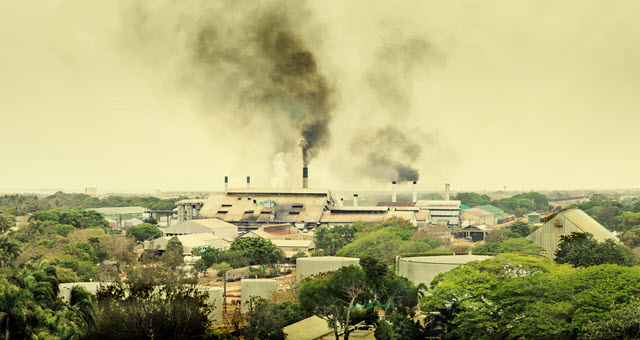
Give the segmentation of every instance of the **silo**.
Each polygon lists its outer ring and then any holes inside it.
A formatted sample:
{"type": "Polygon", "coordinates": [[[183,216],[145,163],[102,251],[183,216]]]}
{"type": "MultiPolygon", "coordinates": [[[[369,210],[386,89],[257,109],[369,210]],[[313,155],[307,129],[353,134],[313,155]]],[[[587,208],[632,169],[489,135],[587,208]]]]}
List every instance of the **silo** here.
{"type": "Polygon", "coordinates": [[[211,321],[213,326],[217,327],[222,326],[223,322],[223,289],[219,287],[201,286],[197,286],[198,290],[202,292],[208,292],[209,296],[207,302],[213,307],[213,311],[210,313],[209,318],[211,321]]]}
{"type": "Polygon", "coordinates": [[[434,256],[412,257],[398,258],[396,268],[396,274],[407,278],[415,284],[424,283],[428,286],[438,274],[443,273],[463,264],[473,261],[481,261],[490,258],[490,256],[480,255],[447,255],[443,256],[434,256]]]}
{"type": "Polygon", "coordinates": [[[359,258],[327,256],[325,257],[304,257],[296,259],[296,278],[297,280],[324,272],[335,271],[342,267],[352,265],[359,265],[359,258]]]}
{"type": "Polygon", "coordinates": [[[249,302],[251,297],[259,297],[263,298],[268,299],[271,295],[277,289],[277,285],[276,280],[272,279],[241,279],[241,312],[246,314],[249,310],[249,302]]]}

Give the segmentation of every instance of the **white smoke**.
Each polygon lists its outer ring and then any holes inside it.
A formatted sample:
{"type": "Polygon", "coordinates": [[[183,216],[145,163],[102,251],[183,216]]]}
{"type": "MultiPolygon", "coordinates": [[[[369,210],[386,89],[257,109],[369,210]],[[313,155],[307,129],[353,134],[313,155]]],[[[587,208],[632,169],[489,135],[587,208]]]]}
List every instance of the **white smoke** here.
{"type": "Polygon", "coordinates": [[[283,188],[287,186],[289,182],[291,176],[287,169],[287,161],[292,155],[281,152],[274,156],[272,165],[273,167],[273,176],[271,180],[271,188],[283,188]]]}

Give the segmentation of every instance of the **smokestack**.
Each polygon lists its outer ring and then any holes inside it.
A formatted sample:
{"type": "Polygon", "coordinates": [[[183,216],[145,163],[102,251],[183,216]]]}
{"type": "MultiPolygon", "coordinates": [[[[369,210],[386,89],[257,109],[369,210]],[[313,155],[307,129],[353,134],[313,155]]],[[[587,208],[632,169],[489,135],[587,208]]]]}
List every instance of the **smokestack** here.
{"type": "Polygon", "coordinates": [[[396,202],[397,201],[396,188],[396,181],[392,181],[392,202],[396,202]]]}
{"type": "Polygon", "coordinates": [[[224,179],[224,191],[225,195],[227,193],[229,188],[228,185],[228,176],[225,176],[224,179]]]}
{"type": "Polygon", "coordinates": [[[342,207],[344,206],[344,199],[342,196],[340,199],[339,206],[342,207]]]}
{"type": "Polygon", "coordinates": [[[413,202],[417,202],[417,181],[413,181],[413,202]]]}
{"type": "Polygon", "coordinates": [[[447,202],[450,198],[450,184],[447,183],[445,186],[445,200],[447,200],[447,202]]]}
{"type": "Polygon", "coordinates": [[[304,188],[308,188],[308,167],[303,167],[303,176],[302,187],[304,188]]]}
{"type": "Polygon", "coordinates": [[[353,197],[353,206],[357,207],[358,205],[358,194],[354,194],[353,197]]]}
{"type": "Polygon", "coordinates": [[[247,176],[247,189],[250,188],[250,176],[247,176]]]}

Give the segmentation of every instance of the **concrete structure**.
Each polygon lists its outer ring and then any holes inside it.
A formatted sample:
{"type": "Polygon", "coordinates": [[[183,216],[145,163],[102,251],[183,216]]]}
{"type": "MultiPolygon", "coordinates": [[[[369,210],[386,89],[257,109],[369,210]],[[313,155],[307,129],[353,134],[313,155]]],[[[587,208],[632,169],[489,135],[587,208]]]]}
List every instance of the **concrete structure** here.
{"type": "Polygon", "coordinates": [[[277,282],[273,279],[241,279],[241,312],[246,314],[249,310],[249,302],[251,297],[259,297],[267,299],[271,296],[272,293],[276,291],[277,287],[277,282]]]}
{"type": "Polygon", "coordinates": [[[464,220],[469,221],[468,225],[482,224],[491,225],[495,225],[495,218],[494,214],[482,209],[476,208],[471,208],[462,211],[462,216],[464,220]]]}
{"type": "Polygon", "coordinates": [[[178,213],[178,221],[180,222],[195,219],[199,217],[200,211],[203,207],[206,201],[207,200],[201,199],[187,199],[176,202],[178,213]]]}
{"type": "Polygon", "coordinates": [[[608,239],[612,239],[618,243],[620,242],[617,237],[580,209],[574,208],[557,214],[551,218],[543,225],[528,236],[526,238],[532,241],[537,245],[544,249],[545,255],[548,259],[553,259],[561,236],[571,234],[572,232],[589,233],[593,235],[595,240],[602,242],[608,239]]]}
{"type": "Polygon", "coordinates": [[[224,238],[233,239],[238,236],[238,227],[234,225],[218,219],[197,219],[195,220],[184,221],[170,227],[162,229],[165,236],[176,236],[193,234],[198,233],[209,233],[224,238]]]}
{"type": "Polygon", "coordinates": [[[99,213],[109,220],[115,221],[114,227],[121,228],[125,227],[125,221],[133,219],[137,219],[142,221],[142,216],[147,209],[143,207],[133,206],[135,207],[113,207],[95,208],[85,209],[88,210],[95,211],[99,213]]]}
{"type": "Polygon", "coordinates": [[[296,279],[299,280],[321,273],[337,270],[342,267],[351,265],[355,265],[359,266],[359,258],[328,256],[324,257],[314,257],[296,258],[296,279]]]}
{"type": "MultiPolygon", "coordinates": [[[[193,234],[176,236],[183,246],[183,253],[188,254],[195,248],[204,247],[209,247],[224,250],[229,248],[230,242],[218,236],[208,233],[197,233],[193,234]]],[[[169,241],[172,237],[165,236],[149,241],[145,241],[143,247],[144,250],[153,250],[164,251],[169,241]]]]}
{"type": "Polygon", "coordinates": [[[328,325],[326,320],[316,316],[313,316],[282,328],[287,340],[311,340],[322,339],[326,336],[331,335],[330,339],[335,339],[335,335],[332,335],[333,331],[328,325]]]}
{"type": "Polygon", "coordinates": [[[429,285],[438,274],[446,272],[456,267],[472,261],[481,261],[490,258],[490,256],[478,255],[446,255],[442,256],[404,257],[406,258],[397,257],[396,262],[396,274],[407,278],[415,284],[423,283],[429,285]]]}
{"type": "MultiPolygon", "coordinates": [[[[207,302],[214,307],[209,317],[215,327],[222,326],[223,322],[222,316],[223,308],[223,302],[222,298],[223,294],[223,289],[219,287],[203,286],[197,286],[197,289],[202,292],[207,292],[209,295],[207,302]]],[[[60,288],[59,297],[65,301],[69,301],[71,288],[75,286],[80,286],[86,289],[91,294],[95,295],[100,285],[106,285],[109,283],[97,282],[78,282],[76,283],[64,283],[60,284],[60,288]]]]}
{"type": "Polygon", "coordinates": [[[430,224],[445,224],[451,226],[460,226],[460,217],[461,211],[460,209],[461,201],[455,200],[443,201],[445,200],[418,200],[414,206],[417,207],[421,210],[429,210],[431,219],[430,224]]]}
{"type": "Polygon", "coordinates": [[[97,196],[98,195],[98,191],[96,187],[86,187],[88,188],[84,188],[84,193],[87,195],[93,196],[97,196]]]}
{"type": "Polygon", "coordinates": [[[303,252],[308,253],[315,249],[315,244],[313,240],[277,240],[275,239],[270,241],[284,252],[286,257],[289,258],[299,252],[303,252]]]}

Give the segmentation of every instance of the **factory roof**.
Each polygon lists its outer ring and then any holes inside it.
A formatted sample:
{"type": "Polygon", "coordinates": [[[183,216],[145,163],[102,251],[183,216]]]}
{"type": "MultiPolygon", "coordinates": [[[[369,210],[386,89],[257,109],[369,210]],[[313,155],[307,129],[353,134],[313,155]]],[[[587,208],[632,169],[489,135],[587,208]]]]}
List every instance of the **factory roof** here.
{"type": "Polygon", "coordinates": [[[333,330],[328,327],[327,321],[317,316],[313,316],[287,326],[282,329],[288,340],[312,340],[321,338],[333,332],[333,330]]]}
{"type": "Polygon", "coordinates": [[[414,207],[416,204],[416,202],[378,202],[377,206],[382,207],[380,206],[393,207],[414,207]]]}
{"type": "Polygon", "coordinates": [[[457,200],[418,200],[415,204],[415,206],[422,207],[452,207],[459,208],[461,203],[461,201],[457,200]]]}
{"type": "Polygon", "coordinates": [[[176,201],[176,205],[185,204],[204,204],[206,201],[206,199],[185,199],[177,202],[176,201]]]}
{"type": "Polygon", "coordinates": [[[592,234],[596,240],[601,241],[608,239],[612,239],[619,242],[619,239],[612,233],[583,211],[577,208],[574,208],[560,213],[541,227],[540,227],[526,238],[531,239],[532,235],[539,233],[549,232],[550,228],[552,231],[555,227],[553,225],[555,219],[560,216],[565,218],[583,232],[592,234]]]}
{"type": "Polygon", "coordinates": [[[217,218],[230,223],[250,226],[254,225],[280,223],[318,223],[323,211],[327,210],[334,204],[328,189],[234,189],[223,195],[214,195],[209,198],[201,210],[199,216],[205,218],[217,218]]]}
{"type": "Polygon", "coordinates": [[[480,206],[476,206],[473,208],[481,209],[487,211],[491,213],[500,213],[504,212],[503,210],[496,207],[492,205],[478,205],[480,206]]]}
{"type": "MultiPolygon", "coordinates": [[[[193,234],[176,236],[183,246],[183,253],[189,253],[194,247],[204,247],[225,248],[228,246],[229,242],[218,236],[208,233],[197,233],[193,234]]],[[[154,248],[158,246],[158,250],[165,250],[168,243],[171,237],[162,237],[151,241],[145,241],[144,248],[145,250],[154,248]]]]}
{"type": "Polygon", "coordinates": [[[281,240],[275,239],[277,240],[271,240],[272,243],[278,247],[288,247],[307,248],[313,248],[315,245],[313,241],[311,240],[281,240]]]}
{"type": "Polygon", "coordinates": [[[95,208],[85,209],[88,210],[92,210],[104,215],[114,215],[135,214],[139,214],[144,213],[147,209],[143,207],[134,206],[132,207],[111,207],[95,208]]]}
{"type": "Polygon", "coordinates": [[[335,206],[330,209],[332,212],[345,213],[385,213],[389,211],[389,207],[371,206],[353,206],[339,207],[335,206]]]}
{"type": "Polygon", "coordinates": [[[470,207],[464,204],[461,204],[460,207],[461,211],[462,210],[470,209],[470,207]]]}
{"type": "Polygon", "coordinates": [[[185,221],[179,223],[170,227],[162,229],[165,234],[185,234],[200,233],[204,232],[211,233],[217,229],[228,228],[238,228],[234,225],[218,219],[212,218],[214,219],[200,219],[185,221]]]}
{"type": "Polygon", "coordinates": [[[479,217],[492,215],[493,214],[485,210],[476,208],[471,208],[463,211],[463,213],[479,217]]]}
{"type": "Polygon", "coordinates": [[[385,213],[353,213],[331,210],[333,211],[325,211],[322,215],[320,223],[354,223],[359,221],[366,222],[376,222],[385,220],[392,217],[399,217],[411,221],[415,219],[415,212],[411,211],[400,211],[390,210],[385,213]]]}
{"type": "Polygon", "coordinates": [[[425,221],[429,219],[429,210],[420,210],[416,212],[415,213],[416,219],[419,221],[425,221]]]}

